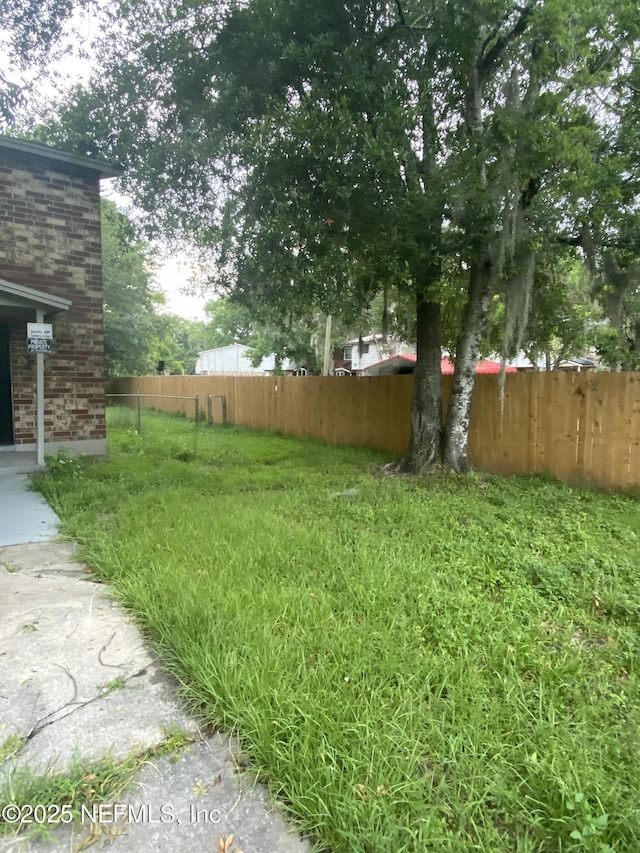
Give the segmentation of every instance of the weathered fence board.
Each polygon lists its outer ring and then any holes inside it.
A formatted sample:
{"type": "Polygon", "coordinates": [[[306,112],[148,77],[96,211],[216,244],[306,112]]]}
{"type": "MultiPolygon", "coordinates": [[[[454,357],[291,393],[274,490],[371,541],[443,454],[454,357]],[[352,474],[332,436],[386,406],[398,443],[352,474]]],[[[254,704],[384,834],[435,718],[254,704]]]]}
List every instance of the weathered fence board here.
{"type": "MultiPolygon", "coordinates": [[[[477,376],[473,402],[470,450],[471,461],[478,469],[503,473],[547,472],[561,479],[615,488],[640,484],[640,373],[595,373],[559,372],[507,374],[502,405],[497,376],[477,376]]],[[[327,377],[156,376],[113,380],[108,390],[112,393],[134,393],[186,397],[200,395],[200,411],[206,412],[208,395],[225,395],[227,422],[332,442],[374,447],[399,456],[406,448],[409,437],[409,418],[413,388],[413,376],[343,378],[327,377]]],[[[145,398],[142,405],[192,415],[193,407],[188,401],[160,398],[145,398]]],[[[445,405],[451,388],[451,377],[442,377],[445,405]]],[[[221,412],[220,401],[215,401],[217,418],[221,412]]]]}

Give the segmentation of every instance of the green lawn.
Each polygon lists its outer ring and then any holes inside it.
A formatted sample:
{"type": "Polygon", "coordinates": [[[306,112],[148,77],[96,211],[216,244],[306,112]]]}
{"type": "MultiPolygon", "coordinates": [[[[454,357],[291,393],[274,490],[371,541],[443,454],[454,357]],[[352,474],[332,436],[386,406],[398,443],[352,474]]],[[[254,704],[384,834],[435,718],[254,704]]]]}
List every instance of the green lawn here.
{"type": "Polygon", "coordinates": [[[638,851],[640,847],[640,516],[636,500],[578,489],[539,478],[481,476],[409,478],[382,475],[380,454],[228,428],[213,429],[172,417],[144,414],[142,437],[123,428],[126,417],[111,411],[110,461],[64,465],[38,483],[97,572],[115,586],[211,722],[237,732],[258,773],[322,849],[343,853],[510,851],[638,851]],[[357,488],[355,498],[334,494],[357,488]]]}

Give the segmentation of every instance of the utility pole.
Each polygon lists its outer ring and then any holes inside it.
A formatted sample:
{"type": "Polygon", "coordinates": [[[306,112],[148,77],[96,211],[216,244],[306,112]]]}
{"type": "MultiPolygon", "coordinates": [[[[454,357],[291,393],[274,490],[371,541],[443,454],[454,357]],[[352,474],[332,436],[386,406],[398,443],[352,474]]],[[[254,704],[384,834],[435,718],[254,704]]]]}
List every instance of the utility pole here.
{"type": "Polygon", "coordinates": [[[324,347],[324,358],[322,374],[324,376],[330,376],[333,372],[332,367],[331,338],[332,316],[328,313],[326,320],[325,338],[324,347]]]}

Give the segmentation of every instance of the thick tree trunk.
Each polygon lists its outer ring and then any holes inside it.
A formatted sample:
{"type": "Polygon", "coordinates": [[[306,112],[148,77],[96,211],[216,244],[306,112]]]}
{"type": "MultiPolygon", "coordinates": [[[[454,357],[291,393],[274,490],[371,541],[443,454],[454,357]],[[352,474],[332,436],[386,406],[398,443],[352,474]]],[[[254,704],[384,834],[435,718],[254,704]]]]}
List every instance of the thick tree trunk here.
{"type": "Polygon", "coordinates": [[[442,401],[441,358],[441,308],[439,303],[431,301],[419,293],[417,299],[417,358],[411,420],[411,435],[409,447],[400,467],[401,472],[416,474],[435,469],[440,463],[442,451],[442,401]]]}
{"type": "Polygon", "coordinates": [[[490,306],[494,275],[493,266],[489,252],[485,250],[471,268],[470,274],[469,295],[463,316],[461,331],[457,344],[454,378],[447,416],[444,449],[444,466],[455,473],[465,473],[469,470],[468,445],[472,398],[475,380],[475,368],[490,306]]]}

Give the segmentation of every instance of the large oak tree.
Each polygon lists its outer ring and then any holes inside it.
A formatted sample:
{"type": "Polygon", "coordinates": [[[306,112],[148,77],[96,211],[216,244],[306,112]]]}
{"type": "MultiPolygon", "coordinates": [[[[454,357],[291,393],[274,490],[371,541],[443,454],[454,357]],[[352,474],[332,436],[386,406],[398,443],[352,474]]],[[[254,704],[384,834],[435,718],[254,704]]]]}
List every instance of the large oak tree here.
{"type": "Polygon", "coordinates": [[[513,347],[525,329],[539,248],[562,232],[573,233],[593,191],[594,166],[610,116],[599,102],[618,95],[617,84],[633,67],[638,22],[632,4],[578,0],[534,0],[521,4],[499,0],[390,2],[329,0],[314,5],[300,0],[250,0],[241,3],[133,2],[115,8],[108,32],[98,44],[100,75],[64,108],[56,138],[120,159],[126,167],[128,187],[163,232],[186,235],[215,252],[216,278],[249,305],[268,304],[273,311],[306,314],[311,305],[329,313],[359,312],[378,291],[392,286],[415,300],[418,355],[410,444],[402,467],[419,472],[443,462],[457,472],[468,468],[468,435],[475,363],[493,303],[505,301],[505,345],[513,347]],[[455,375],[447,423],[443,426],[440,371],[442,310],[453,297],[461,304],[455,375]],[[461,270],[455,295],[443,270],[454,264],[461,270]]]}

